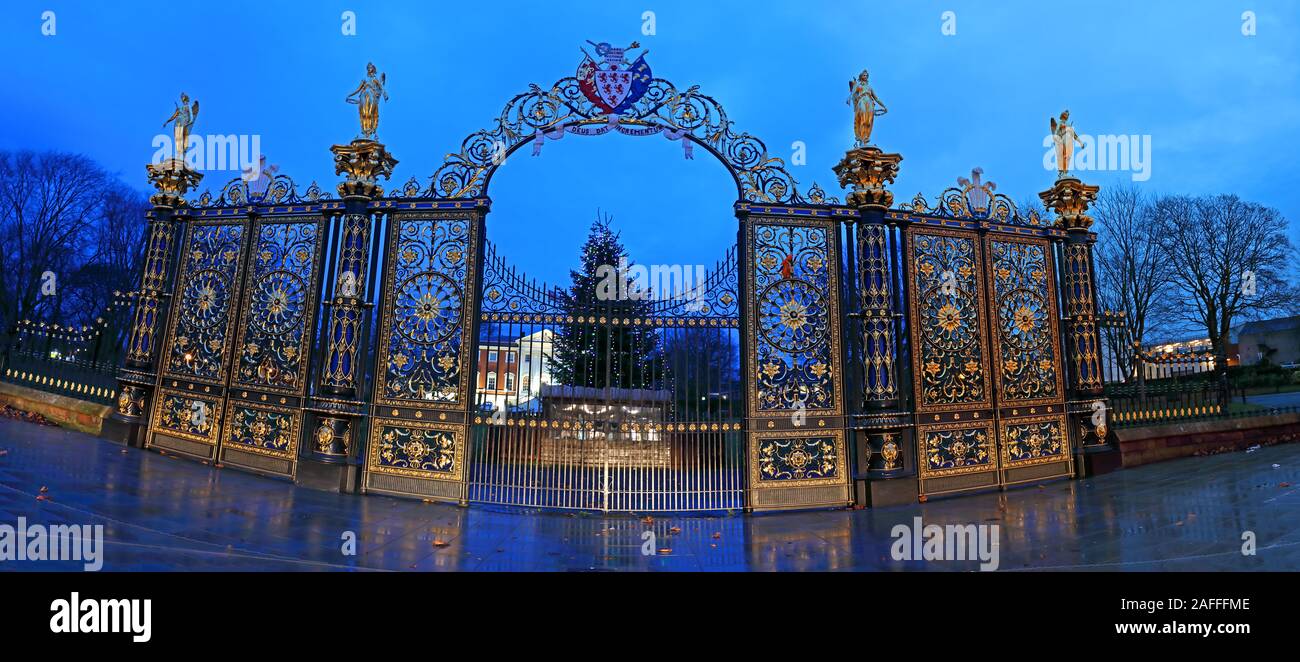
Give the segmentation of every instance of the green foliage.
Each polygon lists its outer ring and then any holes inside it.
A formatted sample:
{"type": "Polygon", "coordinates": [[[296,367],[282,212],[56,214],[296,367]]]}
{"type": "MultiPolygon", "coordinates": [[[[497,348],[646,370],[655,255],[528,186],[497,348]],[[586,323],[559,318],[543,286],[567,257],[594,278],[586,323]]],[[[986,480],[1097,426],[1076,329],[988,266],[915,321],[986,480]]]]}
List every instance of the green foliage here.
{"type": "MultiPolygon", "coordinates": [[[[659,352],[658,336],[653,329],[601,323],[575,323],[561,325],[556,331],[553,376],[558,384],[600,388],[651,388],[663,374],[657,359],[659,352]]],[[[609,296],[608,267],[618,268],[620,261],[630,261],[619,234],[612,229],[610,216],[598,216],[580,253],[581,270],[570,272],[572,283],[567,294],[566,315],[576,318],[646,318],[650,312],[650,301],[609,296]]],[[[631,281],[627,280],[625,290],[631,290],[631,281]]]]}

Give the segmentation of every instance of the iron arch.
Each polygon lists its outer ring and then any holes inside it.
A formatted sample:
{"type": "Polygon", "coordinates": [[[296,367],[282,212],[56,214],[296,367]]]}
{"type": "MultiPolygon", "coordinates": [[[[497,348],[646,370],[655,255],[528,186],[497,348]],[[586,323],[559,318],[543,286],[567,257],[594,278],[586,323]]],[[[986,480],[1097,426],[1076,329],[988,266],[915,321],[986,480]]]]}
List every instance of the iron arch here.
{"type": "Polygon", "coordinates": [[[508,156],[528,145],[558,139],[568,134],[595,135],[616,131],[631,135],[660,135],[701,147],[726,167],[737,187],[737,200],[765,204],[833,203],[815,183],[804,195],[781,157],[772,156],[762,140],[746,132],[737,133],[719,101],[699,91],[699,85],[680,90],[668,80],[654,78],[643,95],[623,113],[612,116],[585,96],[576,77],[565,77],[546,89],[533,83],[528,90],[510,99],[494,122],[496,126],[474,132],[462,141],[459,152],[448,153],[423,190],[413,178],[402,187],[405,197],[427,197],[439,199],[486,198],[492,177],[508,156]]]}

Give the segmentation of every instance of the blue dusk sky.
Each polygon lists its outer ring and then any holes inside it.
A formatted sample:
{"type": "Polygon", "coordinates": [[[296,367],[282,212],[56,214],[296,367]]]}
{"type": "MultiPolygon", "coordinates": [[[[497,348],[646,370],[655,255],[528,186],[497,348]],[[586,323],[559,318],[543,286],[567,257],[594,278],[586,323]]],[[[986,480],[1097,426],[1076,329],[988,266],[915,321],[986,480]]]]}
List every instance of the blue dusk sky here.
{"type": "MultiPolygon", "coordinates": [[[[976,167],[1016,202],[1034,199],[1055,177],[1043,164],[1049,117],[1068,107],[1080,134],[1150,136],[1149,178],[1135,182],[1131,171],[1083,171],[1081,179],[1104,186],[1130,183],[1158,193],[1231,193],[1281,209],[1296,229],[1300,206],[1295,155],[1300,136],[1300,7],[1285,1],[1078,2],[770,1],[599,0],[591,2],[379,2],[343,1],[6,2],[0,36],[0,88],[5,89],[0,149],[64,150],[86,154],[143,192],[154,140],[182,90],[202,103],[196,134],[256,134],[269,161],[304,187],[313,180],[332,191],[336,182],[328,146],[356,137],[356,107],[343,103],[371,60],[387,75],[390,101],[381,108],[379,135],[399,161],[390,189],[414,176],[423,183],[470,132],[490,126],[512,95],[574,75],[587,40],[625,45],[640,40],[655,75],[683,89],[695,84],[724,105],[737,130],[765,140],[770,154],[790,160],[793,143],[806,144],[806,165],[789,166],[804,191],[814,182],[843,199],[831,170],[853,141],[846,82],[865,67],[889,113],[877,121],[873,142],[905,156],[894,190],[900,203],[922,192],[930,199],[976,167]],[[343,12],[355,12],[356,36],[342,35],[343,12]],[[54,35],[43,35],[45,11],[54,11],[54,35]],[[1247,10],[1254,12],[1254,36],[1242,35],[1247,10]],[[646,12],[653,12],[654,34],[644,34],[646,12]]],[[[678,142],[609,134],[548,142],[539,158],[522,149],[509,159],[492,182],[489,236],[520,268],[543,279],[564,282],[597,207],[612,214],[636,262],[711,265],[735,240],[735,188],[724,167],[702,150],[686,161],[678,142]]],[[[203,187],[216,190],[238,172],[208,172],[203,187]]]]}

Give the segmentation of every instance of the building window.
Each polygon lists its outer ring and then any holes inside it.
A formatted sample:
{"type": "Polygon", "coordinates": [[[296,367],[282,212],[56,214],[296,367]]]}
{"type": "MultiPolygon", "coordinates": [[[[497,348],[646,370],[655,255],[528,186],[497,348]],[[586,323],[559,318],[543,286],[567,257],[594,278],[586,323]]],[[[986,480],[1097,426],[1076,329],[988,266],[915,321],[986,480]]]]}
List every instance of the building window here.
{"type": "Polygon", "coordinates": [[[506,373],[506,390],[513,391],[514,387],[514,373],[506,373]]]}
{"type": "Polygon", "coordinates": [[[516,363],[516,355],[514,351],[509,351],[507,358],[508,363],[516,363]]]}
{"type": "Polygon", "coordinates": [[[488,352],[488,359],[489,364],[495,364],[498,360],[498,352],[494,350],[488,352]]]}
{"type": "Polygon", "coordinates": [[[530,379],[530,375],[524,374],[521,379],[521,387],[525,390],[529,389],[530,379]]]}
{"type": "Polygon", "coordinates": [[[487,376],[487,383],[486,390],[496,390],[497,378],[497,373],[493,372],[489,372],[487,376]]]}

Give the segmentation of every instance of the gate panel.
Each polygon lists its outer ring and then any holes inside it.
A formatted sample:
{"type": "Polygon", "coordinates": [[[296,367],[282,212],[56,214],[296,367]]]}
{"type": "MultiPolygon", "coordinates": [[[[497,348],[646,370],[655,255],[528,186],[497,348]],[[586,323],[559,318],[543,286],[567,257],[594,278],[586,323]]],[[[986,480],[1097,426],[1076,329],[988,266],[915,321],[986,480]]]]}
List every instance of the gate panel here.
{"type": "Polygon", "coordinates": [[[318,301],[319,263],[323,235],[320,217],[302,217],[259,221],[255,227],[256,247],[252,253],[249,279],[242,299],[231,385],[221,451],[222,461],[235,466],[292,477],[295,471],[302,420],[301,400],[305,392],[314,316],[318,301]]]}
{"type": "Polygon", "coordinates": [[[991,264],[989,282],[996,337],[995,374],[999,412],[998,439],[1003,485],[1071,475],[1072,463],[1064,413],[1064,396],[1057,310],[1053,282],[1055,272],[1048,240],[989,235],[986,250],[991,264]]]}
{"type": "Polygon", "coordinates": [[[149,444],[204,459],[215,459],[219,441],[232,331],[235,320],[232,310],[239,296],[240,273],[247,233],[247,221],[223,222],[193,221],[189,227],[180,260],[181,269],[177,287],[177,305],[173,307],[151,423],[149,444]]]}
{"type": "Polygon", "coordinates": [[[907,254],[911,262],[908,281],[918,427],[919,481],[921,494],[934,494],[995,486],[998,482],[998,467],[990,386],[986,315],[980,278],[984,271],[979,239],[975,233],[913,227],[907,233],[907,254]]]}
{"type": "Polygon", "coordinates": [[[480,217],[461,213],[411,212],[391,215],[386,257],[387,264],[375,386],[375,414],[368,442],[365,484],[367,491],[460,501],[464,499],[464,451],[469,395],[468,369],[473,318],[470,313],[475,285],[480,217]]]}
{"type": "Polygon", "coordinates": [[[749,442],[749,484],[754,510],[842,505],[848,501],[848,475],[845,465],[841,374],[837,229],[834,220],[751,216],[744,221],[745,267],[747,275],[746,360],[750,425],[749,442]]]}

